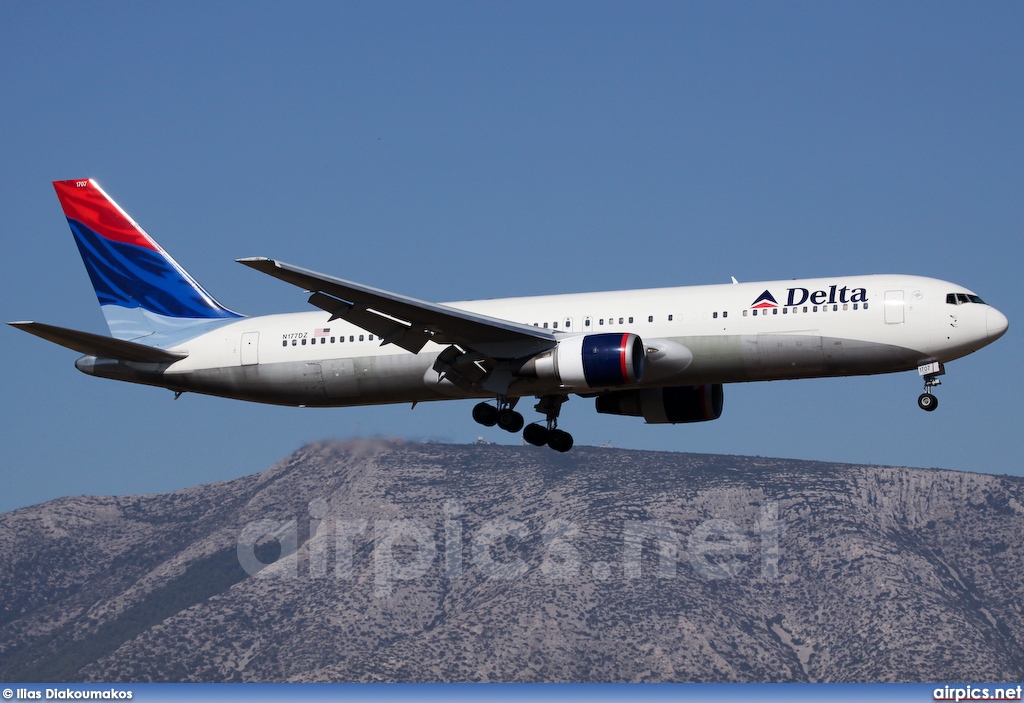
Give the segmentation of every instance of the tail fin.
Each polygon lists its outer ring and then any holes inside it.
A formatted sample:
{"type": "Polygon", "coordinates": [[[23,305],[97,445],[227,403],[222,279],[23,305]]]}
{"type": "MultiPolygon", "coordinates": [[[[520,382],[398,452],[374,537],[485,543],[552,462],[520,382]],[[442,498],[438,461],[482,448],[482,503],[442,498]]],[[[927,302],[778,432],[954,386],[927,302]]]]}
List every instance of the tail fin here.
{"type": "Polygon", "coordinates": [[[111,333],[117,339],[130,340],[201,324],[243,317],[217,302],[93,181],[89,180],[54,181],[54,186],[92,282],[111,333]]]}

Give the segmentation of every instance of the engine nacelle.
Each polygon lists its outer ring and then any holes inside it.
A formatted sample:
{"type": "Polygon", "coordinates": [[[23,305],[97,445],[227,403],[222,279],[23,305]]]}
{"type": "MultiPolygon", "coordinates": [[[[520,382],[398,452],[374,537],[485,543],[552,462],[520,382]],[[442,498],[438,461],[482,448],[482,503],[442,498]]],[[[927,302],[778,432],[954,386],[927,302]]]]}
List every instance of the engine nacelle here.
{"type": "Polygon", "coordinates": [[[520,375],[558,381],[563,387],[576,390],[612,388],[630,385],[639,382],[643,378],[646,354],[643,342],[638,335],[631,333],[602,333],[568,337],[560,340],[556,347],[528,361],[519,371],[520,375]]]}
{"type": "Polygon", "coordinates": [[[596,409],[598,413],[634,416],[643,416],[647,424],[684,423],[700,422],[718,419],[722,415],[724,396],[722,384],[705,384],[707,385],[640,389],[628,391],[616,391],[603,394],[596,398],[596,409]]]}

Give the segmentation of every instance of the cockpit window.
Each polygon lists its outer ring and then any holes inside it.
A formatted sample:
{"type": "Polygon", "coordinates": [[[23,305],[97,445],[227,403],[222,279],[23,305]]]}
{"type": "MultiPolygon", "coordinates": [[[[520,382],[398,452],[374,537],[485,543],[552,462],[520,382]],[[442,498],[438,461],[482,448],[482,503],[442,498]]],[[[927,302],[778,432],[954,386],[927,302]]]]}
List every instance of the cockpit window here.
{"type": "Polygon", "coordinates": [[[973,294],[955,293],[949,293],[946,297],[946,303],[949,304],[958,305],[970,303],[985,304],[983,300],[978,296],[973,294]]]}

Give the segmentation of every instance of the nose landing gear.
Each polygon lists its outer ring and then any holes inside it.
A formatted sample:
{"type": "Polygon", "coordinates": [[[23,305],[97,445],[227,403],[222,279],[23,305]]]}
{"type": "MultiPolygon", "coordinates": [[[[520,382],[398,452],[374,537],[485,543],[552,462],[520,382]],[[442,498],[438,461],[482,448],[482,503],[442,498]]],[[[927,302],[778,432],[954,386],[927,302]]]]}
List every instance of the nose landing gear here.
{"type": "Polygon", "coordinates": [[[918,404],[921,409],[930,412],[935,410],[938,406],[938,398],[930,393],[930,391],[927,391],[918,397],[918,404]]]}
{"type": "Polygon", "coordinates": [[[934,411],[938,406],[938,398],[932,394],[931,388],[942,384],[938,377],[945,374],[943,363],[937,362],[933,362],[918,367],[918,371],[924,380],[924,392],[918,397],[918,404],[921,409],[930,412],[934,411]]]}

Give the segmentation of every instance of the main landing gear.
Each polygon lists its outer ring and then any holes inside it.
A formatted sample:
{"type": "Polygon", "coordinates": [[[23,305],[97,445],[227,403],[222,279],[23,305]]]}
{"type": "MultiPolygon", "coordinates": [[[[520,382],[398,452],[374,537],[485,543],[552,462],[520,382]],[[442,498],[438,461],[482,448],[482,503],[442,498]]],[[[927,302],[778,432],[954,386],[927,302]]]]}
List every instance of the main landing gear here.
{"type": "Polygon", "coordinates": [[[523,433],[523,437],[525,441],[535,446],[541,446],[546,445],[555,450],[563,453],[569,451],[573,445],[573,437],[568,433],[557,429],[557,419],[560,412],[561,405],[568,400],[568,396],[561,395],[557,396],[541,396],[534,409],[544,414],[546,418],[545,424],[533,423],[526,427],[523,433]]]}
{"type": "Polygon", "coordinates": [[[522,415],[513,409],[518,399],[510,401],[500,399],[497,407],[485,402],[479,403],[474,407],[472,415],[474,420],[479,424],[490,427],[497,425],[501,429],[514,433],[522,429],[525,421],[522,415]]]}
{"type": "Polygon", "coordinates": [[[921,409],[930,412],[934,411],[938,406],[938,398],[932,394],[931,389],[936,386],[941,385],[941,381],[937,378],[945,373],[943,364],[936,362],[923,365],[918,368],[919,374],[924,378],[924,392],[918,397],[918,404],[921,409]]]}
{"type": "Polygon", "coordinates": [[[473,419],[480,424],[487,426],[496,426],[513,433],[523,430],[523,440],[535,446],[547,446],[559,452],[568,452],[573,445],[573,437],[568,433],[557,429],[557,420],[561,406],[568,399],[567,395],[540,397],[535,409],[546,416],[545,424],[532,423],[524,428],[524,417],[513,409],[518,399],[509,400],[499,397],[497,406],[484,402],[477,404],[473,410],[473,419]]]}

